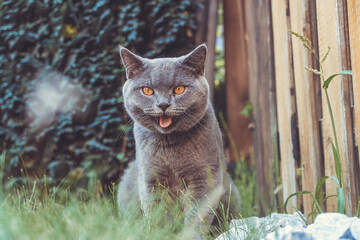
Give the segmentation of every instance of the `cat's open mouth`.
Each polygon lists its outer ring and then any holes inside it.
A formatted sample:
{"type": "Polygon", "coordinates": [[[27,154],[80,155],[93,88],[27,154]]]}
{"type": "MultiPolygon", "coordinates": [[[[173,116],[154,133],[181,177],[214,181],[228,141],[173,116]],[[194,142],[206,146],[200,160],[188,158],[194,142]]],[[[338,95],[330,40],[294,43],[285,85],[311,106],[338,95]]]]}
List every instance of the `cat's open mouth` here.
{"type": "Polygon", "coordinates": [[[172,122],[173,118],[173,117],[165,115],[163,115],[159,117],[159,124],[162,128],[166,128],[170,126],[172,122]]]}

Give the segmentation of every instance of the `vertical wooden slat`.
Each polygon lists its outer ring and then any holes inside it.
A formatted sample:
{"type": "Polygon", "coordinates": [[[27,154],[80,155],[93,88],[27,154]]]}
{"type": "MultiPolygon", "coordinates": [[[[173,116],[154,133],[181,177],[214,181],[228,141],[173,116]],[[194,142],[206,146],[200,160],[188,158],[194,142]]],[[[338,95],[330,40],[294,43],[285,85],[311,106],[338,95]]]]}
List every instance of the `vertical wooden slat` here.
{"type": "Polygon", "coordinates": [[[205,74],[207,80],[208,80],[210,88],[212,91],[210,93],[210,98],[212,102],[214,98],[214,73],[215,55],[216,33],[218,18],[218,10],[219,0],[212,0],[207,4],[209,5],[208,12],[207,17],[208,15],[207,24],[207,29],[206,42],[208,47],[208,51],[206,63],[205,74]]]}
{"type": "MultiPolygon", "coordinates": [[[[289,37],[288,21],[287,17],[288,7],[288,0],[278,0],[271,3],[273,25],[275,68],[276,88],[277,117],[279,129],[280,159],[281,159],[281,175],[283,187],[283,199],[285,200],[291,194],[297,192],[296,179],[296,161],[298,148],[297,143],[297,124],[295,94],[293,83],[293,77],[291,49],[291,43],[289,37]]],[[[293,197],[290,202],[290,206],[297,207],[297,198],[293,197]]],[[[294,208],[288,208],[289,212],[294,212],[294,208]]]]}
{"type": "Polygon", "coordinates": [[[352,71],[353,87],[354,101],[353,105],[354,109],[355,128],[356,144],[358,147],[360,144],[360,1],[347,1],[348,5],[349,32],[350,40],[351,63],[352,71]]]}
{"type": "Polygon", "coordinates": [[[357,189],[359,194],[360,182],[360,171],[359,167],[360,163],[360,156],[359,152],[360,144],[360,1],[347,0],[348,19],[349,29],[350,47],[351,61],[352,75],[353,93],[354,97],[353,101],[354,124],[355,140],[355,144],[357,148],[358,153],[357,165],[355,161],[355,167],[358,168],[353,170],[356,175],[356,183],[358,183],[357,189]]]}
{"type": "Polygon", "coordinates": [[[196,25],[197,27],[195,35],[195,44],[198,45],[199,45],[205,42],[206,41],[207,23],[207,0],[197,0],[196,20],[196,25]]]}
{"type": "Polygon", "coordinates": [[[271,4],[269,0],[253,0],[247,2],[247,25],[249,36],[250,82],[250,90],[251,98],[254,108],[254,121],[255,125],[254,136],[254,154],[257,176],[257,182],[260,204],[260,214],[264,215],[275,208],[274,188],[276,177],[273,172],[276,168],[277,154],[277,134],[276,111],[275,86],[274,59],[272,36],[271,9],[271,4]]]}
{"type": "MultiPolygon", "coordinates": [[[[358,193],[354,176],[354,150],[352,130],[350,98],[351,94],[349,85],[351,79],[347,77],[340,77],[332,81],[328,90],[333,111],[339,145],[340,156],[342,168],[343,179],[346,202],[346,212],[351,215],[356,212],[356,204],[358,193]]],[[[346,33],[347,23],[344,19],[345,11],[346,10],[342,0],[323,0],[317,2],[318,31],[319,47],[319,51],[320,57],[325,55],[328,46],[330,46],[331,50],[326,60],[323,64],[323,69],[326,77],[343,70],[350,68],[346,48],[346,33]]],[[[328,109],[325,96],[323,94],[322,106],[323,104],[323,141],[325,162],[325,174],[329,176],[336,176],[332,150],[331,141],[335,142],[333,135],[328,109]]],[[[336,198],[330,198],[327,202],[327,211],[336,211],[337,207],[336,198]]],[[[331,182],[326,182],[326,191],[330,194],[336,194],[337,185],[331,182]]]]}
{"type": "Polygon", "coordinates": [[[228,124],[237,148],[238,153],[233,153],[234,158],[238,156],[238,155],[248,157],[249,155],[249,150],[252,145],[252,135],[248,127],[250,120],[240,114],[249,99],[249,84],[248,61],[248,54],[247,49],[248,43],[246,39],[246,30],[244,10],[244,1],[223,0],[224,14],[224,26],[225,48],[226,91],[227,111],[227,116],[228,124]]]}
{"type": "Polygon", "coordinates": [[[195,36],[195,40],[196,46],[206,42],[208,49],[205,71],[205,76],[208,81],[210,89],[210,100],[213,101],[214,95],[214,71],[215,53],[216,33],[218,16],[217,9],[218,11],[219,0],[198,0],[196,18],[197,26],[197,30],[195,36]]]}
{"type": "MultiPolygon", "coordinates": [[[[319,124],[317,118],[316,99],[316,84],[318,84],[313,74],[306,71],[303,67],[314,67],[313,59],[310,53],[304,47],[300,40],[293,36],[292,39],[294,72],[298,118],[299,133],[301,157],[302,171],[302,190],[315,191],[316,185],[321,176],[322,159],[321,154],[321,148],[319,128],[319,124]]],[[[308,13],[310,10],[310,5],[309,1],[289,1],[290,7],[291,30],[311,39],[313,30],[308,13]]],[[[303,195],[304,207],[305,216],[311,212],[312,204],[312,198],[308,195],[303,195]]]]}

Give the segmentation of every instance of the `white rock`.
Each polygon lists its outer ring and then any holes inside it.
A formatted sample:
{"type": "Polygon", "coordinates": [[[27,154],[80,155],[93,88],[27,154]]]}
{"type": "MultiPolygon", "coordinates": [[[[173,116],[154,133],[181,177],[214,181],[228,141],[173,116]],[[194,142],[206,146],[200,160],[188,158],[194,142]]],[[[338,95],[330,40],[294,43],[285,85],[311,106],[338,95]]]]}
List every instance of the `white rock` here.
{"type": "Polygon", "coordinates": [[[298,213],[290,214],[286,214],[272,213],[270,216],[265,218],[265,223],[266,228],[265,228],[268,233],[274,231],[279,228],[283,228],[287,226],[291,226],[303,229],[306,228],[306,225],[302,218],[300,217],[298,213]]]}
{"type": "Polygon", "coordinates": [[[292,215],[274,213],[264,218],[252,217],[239,220],[233,220],[230,226],[231,230],[219,236],[216,240],[242,240],[251,237],[251,239],[274,240],[346,240],[360,240],[360,219],[356,217],[349,217],[343,214],[337,213],[324,213],[317,216],[313,224],[306,226],[301,217],[296,213],[292,215]]]}
{"type": "Polygon", "coordinates": [[[337,213],[322,213],[324,214],[319,214],[315,219],[314,223],[310,225],[306,228],[305,232],[310,234],[316,239],[338,240],[345,233],[348,228],[350,228],[351,222],[349,219],[349,217],[343,214],[337,213]]]}
{"type": "Polygon", "coordinates": [[[314,239],[311,235],[306,233],[302,227],[294,227],[289,225],[282,228],[281,228],[271,233],[267,234],[265,238],[262,239],[264,240],[314,240],[314,239]]]}
{"type": "Polygon", "coordinates": [[[353,221],[352,221],[350,229],[352,234],[355,239],[360,239],[360,219],[358,218],[353,218],[353,221]]]}
{"type": "Polygon", "coordinates": [[[286,227],[287,226],[291,226],[297,231],[302,231],[306,226],[304,222],[301,217],[296,213],[292,214],[284,214],[274,213],[269,216],[262,218],[255,217],[251,217],[243,219],[236,219],[231,222],[229,231],[219,236],[216,240],[244,240],[250,232],[252,238],[254,233],[258,239],[265,237],[267,233],[271,233],[277,229],[286,227]]]}

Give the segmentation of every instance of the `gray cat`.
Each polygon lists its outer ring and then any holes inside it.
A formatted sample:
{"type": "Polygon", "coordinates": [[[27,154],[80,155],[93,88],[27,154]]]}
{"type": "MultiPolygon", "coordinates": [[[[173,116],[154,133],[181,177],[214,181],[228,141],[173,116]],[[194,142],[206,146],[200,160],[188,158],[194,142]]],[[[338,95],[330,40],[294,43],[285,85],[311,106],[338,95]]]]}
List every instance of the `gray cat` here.
{"type": "Polygon", "coordinates": [[[119,185],[118,196],[118,203],[120,211],[127,207],[131,203],[138,201],[145,215],[156,200],[155,193],[159,188],[159,184],[165,187],[175,196],[188,195],[194,204],[200,205],[201,212],[195,212],[190,205],[184,207],[185,227],[195,224],[199,237],[201,232],[207,232],[208,226],[215,221],[213,209],[217,208],[219,201],[223,203],[225,211],[229,208],[231,214],[239,215],[240,196],[237,190],[225,169],[225,158],[221,133],[213,108],[209,100],[209,87],[204,75],[207,48],[204,43],[187,55],[177,58],[166,58],[148,59],[135,55],[126,48],[120,47],[121,58],[126,70],[127,80],[123,87],[124,104],[128,113],[134,121],[134,133],[136,145],[136,160],[130,163],[129,167],[125,172],[119,185]]]}

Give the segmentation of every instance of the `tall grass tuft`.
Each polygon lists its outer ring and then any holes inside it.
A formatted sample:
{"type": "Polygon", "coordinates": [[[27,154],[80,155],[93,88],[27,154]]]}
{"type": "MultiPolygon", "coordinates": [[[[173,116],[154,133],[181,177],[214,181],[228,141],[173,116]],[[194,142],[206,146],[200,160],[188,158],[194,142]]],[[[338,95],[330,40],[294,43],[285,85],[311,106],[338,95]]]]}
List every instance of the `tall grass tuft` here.
{"type": "Polygon", "coordinates": [[[312,212],[308,215],[314,218],[318,213],[322,213],[323,211],[320,205],[329,198],[334,196],[327,196],[322,191],[325,180],[330,179],[337,183],[338,186],[337,191],[337,195],[335,195],[337,198],[337,212],[345,214],[345,197],[344,193],[339,150],[338,142],[335,125],[331,104],[329,96],[327,91],[329,86],[331,82],[336,76],[343,75],[350,75],[353,73],[349,70],[345,70],[338,73],[332,75],[326,79],[323,69],[323,63],[326,59],[330,51],[330,47],[328,47],[327,51],[324,56],[320,58],[313,47],[311,41],[304,36],[295,32],[291,31],[289,32],[297,37],[303,44],[305,48],[309,50],[316,58],[319,64],[320,68],[319,70],[305,67],[306,70],[311,72],[320,76],[323,83],[323,87],[325,94],[330,117],[333,134],[333,138],[331,142],[334,160],[335,161],[336,177],[332,176],[325,176],[321,178],[318,182],[315,190],[315,194],[310,191],[301,191],[290,195],[286,200],[284,204],[284,209],[287,213],[287,205],[290,198],[297,195],[306,194],[310,194],[313,199],[313,205],[312,212]],[[336,142],[334,144],[333,139],[336,142]]]}

